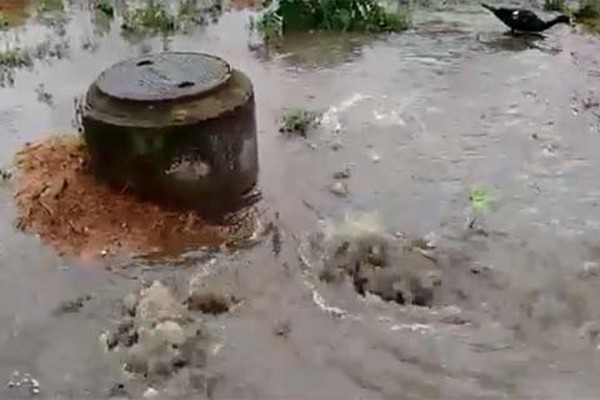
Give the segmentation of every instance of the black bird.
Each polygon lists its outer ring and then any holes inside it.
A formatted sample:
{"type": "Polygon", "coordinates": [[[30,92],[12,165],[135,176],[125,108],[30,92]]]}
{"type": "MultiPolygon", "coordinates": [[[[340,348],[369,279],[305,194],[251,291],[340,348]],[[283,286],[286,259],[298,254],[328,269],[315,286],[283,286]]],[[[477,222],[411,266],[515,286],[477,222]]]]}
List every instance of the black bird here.
{"type": "Polygon", "coordinates": [[[510,28],[513,33],[517,31],[522,32],[541,32],[559,23],[571,24],[570,18],[565,15],[561,15],[549,21],[542,21],[536,14],[529,10],[499,7],[493,7],[484,3],[481,3],[482,6],[490,11],[507,26],[510,28]]]}

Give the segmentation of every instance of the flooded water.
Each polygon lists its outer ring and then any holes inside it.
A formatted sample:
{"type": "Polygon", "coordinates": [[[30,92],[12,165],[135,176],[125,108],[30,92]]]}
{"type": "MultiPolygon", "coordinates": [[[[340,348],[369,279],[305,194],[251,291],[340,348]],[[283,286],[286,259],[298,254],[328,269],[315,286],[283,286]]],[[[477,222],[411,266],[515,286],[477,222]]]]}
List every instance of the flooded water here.
{"type": "MultiPolygon", "coordinates": [[[[44,398],[105,398],[119,394],[140,397],[152,385],[162,397],[255,398],[596,398],[600,393],[598,352],[600,325],[600,225],[598,176],[600,172],[599,87],[600,40],[567,26],[556,26],[540,38],[506,36],[501,22],[474,4],[445,11],[418,11],[411,31],[380,37],[311,34],[289,38],[280,49],[269,54],[251,49],[247,23],[252,10],[227,11],[215,23],[166,38],[123,36],[118,20],[105,20],[85,1],[70,1],[44,18],[24,17],[15,1],[17,22],[1,33],[1,47],[36,50],[32,66],[3,70],[0,103],[0,166],[8,166],[21,145],[58,133],[73,132],[74,102],[103,69],[124,58],[165,50],[199,51],[219,55],[250,76],[255,86],[259,132],[261,207],[274,220],[277,245],[268,237],[258,246],[230,254],[189,254],[169,261],[111,260],[88,266],[56,255],[35,236],[16,230],[10,182],[0,188],[0,380],[10,381],[14,371],[33,375],[44,398]],[[194,275],[224,282],[241,301],[226,314],[202,317],[215,339],[206,363],[204,385],[180,384],[175,378],[153,383],[124,372],[122,362],[100,346],[100,336],[120,319],[124,296],[159,278],[180,294],[194,275]],[[400,237],[434,238],[442,285],[441,295],[428,307],[403,305],[357,294],[349,285],[332,285],[318,280],[320,258],[307,252],[309,234],[320,230],[326,222],[362,213],[380,222],[381,230],[400,237]],[[323,110],[322,125],[305,138],[287,138],[278,132],[277,118],[289,107],[323,110]],[[486,187],[494,202],[479,220],[480,231],[469,230],[469,190],[475,186],[486,187]],[[336,172],[349,169],[348,196],[337,196],[329,191],[336,172]],[[60,303],[90,295],[78,312],[56,313],[60,303]]],[[[29,386],[0,385],[1,398],[28,398],[33,394],[29,386]]],[[[117,0],[117,12],[126,5],[117,0]]]]}

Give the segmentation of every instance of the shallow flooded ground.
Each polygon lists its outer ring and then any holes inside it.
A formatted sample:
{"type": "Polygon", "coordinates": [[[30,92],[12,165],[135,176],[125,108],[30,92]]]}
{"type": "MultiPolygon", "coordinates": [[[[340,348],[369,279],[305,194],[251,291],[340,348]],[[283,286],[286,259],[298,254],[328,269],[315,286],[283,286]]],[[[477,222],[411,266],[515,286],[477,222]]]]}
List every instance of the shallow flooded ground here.
{"type": "Polygon", "coordinates": [[[167,260],[104,260],[93,265],[59,257],[33,235],[19,231],[13,224],[15,213],[9,181],[0,190],[0,382],[1,398],[26,398],[37,393],[29,378],[23,384],[13,373],[31,374],[44,398],[98,398],[152,395],[197,398],[590,398],[599,395],[600,270],[599,157],[599,39],[563,25],[549,30],[544,39],[506,37],[502,24],[476,5],[416,13],[413,30],[376,38],[313,34],[290,38],[281,49],[267,54],[249,45],[248,10],[226,12],[214,23],[163,39],[123,36],[118,20],[106,20],[85,1],[70,1],[44,18],[31,17],[2,32],[2,45],[36,50],[31,66],[3,69],[3,87],[0,91],[0,166],[9,166],[15,153],[27,142],[73,131],[74,98],[80,96],[101,71],[120,59],[166,49],[208,52],[222,57],[249,75],[255,85],[259,131],[261,208],[273,225],[259,246],[226,254],[198,252],[167,260]],[[200,280],[233,293],[236,300],[227,313],[194,315],[211,335],[203,344],[207,356],[196,378],[183,376],[188,365],[180,363],[177,374],[146,378],[124,371],[123,362],[101,339],[122,320],[125,297],[158,278],[180,299],[185,297],[191,281],[200,280]],[[358,215],[359,223],[345,225],[351,239],[367,228],[390,234],[390,243],[424,237],[433,251],[440,288],[428,306],[414,306],[357,294],[351,284],[332,284],[319,279],[324,248],[311,243],[311,236],[332,221],[343,221],[347,214],[358,215]],[[324,110],[323,124],[306,138],[287,138],[278,132],[277,120],[287,106],[324,110]],[[474,186],[487,187],[494,203],[470,230],[469,190],[474,186]],[[336,173],[349,169],[346,197],[329,191],[336,173]]]}

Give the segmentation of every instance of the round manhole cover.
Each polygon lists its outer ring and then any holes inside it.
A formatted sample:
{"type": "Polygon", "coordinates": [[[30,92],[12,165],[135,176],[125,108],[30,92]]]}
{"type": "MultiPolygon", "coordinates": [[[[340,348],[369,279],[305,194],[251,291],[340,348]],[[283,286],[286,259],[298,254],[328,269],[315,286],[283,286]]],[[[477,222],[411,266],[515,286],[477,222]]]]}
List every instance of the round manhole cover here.
{"type": "Polygon", "coordinates": [[[228,63],[217,57],[209,55],[194,53],[163,53],[129,60],[116,64],[102,73],[96,83],[98,88],[107,95],[116,99],[143,101],[151,101],[172,100],[185,97],[196,96],[213,89],[226,82],[230,77],[231,69],[228,63]]]}

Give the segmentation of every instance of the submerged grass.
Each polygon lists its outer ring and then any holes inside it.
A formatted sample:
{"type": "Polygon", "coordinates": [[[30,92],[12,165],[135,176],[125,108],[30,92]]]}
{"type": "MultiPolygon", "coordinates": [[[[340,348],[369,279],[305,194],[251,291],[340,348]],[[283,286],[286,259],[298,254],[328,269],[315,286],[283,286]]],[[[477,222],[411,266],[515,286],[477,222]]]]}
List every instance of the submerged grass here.
{"type": "Polygon", "coordinates": [[[96,0],[94,4],[94,8],[108,18],[113,18],[115,14],[114,6],[109,2],[105,0],[96,0]]]}
{"type": "Polygon", "coordinates": [[[317,111],[300,109],[292,109],[285,112],[280,121],[280,132],[299,136],[306,137],[310,129],[315,128],[320,122],[321,113],[317,111]]]}
{"type": "Polygon", "coordinates": [[[597,33],[600,32],[600,0],[582,0],[582,1],[578,10],[571,13],[575,19],[575,21],[579,23],[589,30],[597,33]]]}
{"type": "Polygon", "coordinates": [[[215,21],[223,10],[219,1],[213,1],[212,5],[204,6],[199,6],[197,1],[191,0],[183,0],[177,4],[176,8],[167,8],[163,2],[152,0],[148,0],[143,6],[135,7],[126,9],[123,14],[122,28],[125,32],[139,34],[155,34],[157,33],[168,34],[187,31],[190,27],[201,25],[205,25],[210,20],[215,21]]]}
{"type": "Polygon", "coordinates": [[[144,6],[124,10],[123,17],[122,28],[127,31],[138,32],[150,31],[169,32],[174,31],[176,27],[176,19],[174,15],[171,15],[162,3],[150,0],[144,6]]]}
{"type": "Polygon", "coordinates": [[[251,27],[256,28],[265,38],[272,38],[293,31],[326,30],[344,32],[390,32],[399,31],[409,28],[410,20],[408,14],[393,13],[387,10],[375,0],[274,0],[260,16],[257,21],[251,21],[251,27]]]}
{"type": "Polygon", "coordinates": [[[565,0],[545,0],[543,5],[543,9],[546,11],[554,11],[561,12],[565,11],[566,7],[565,0]]]}
{"type": "Polygon", "coordinates": [[[0,53],[0,87],[11,86],[14,84],[15,72],[22,68],[29,68],[33,67],[36,60],[47,62],[56,59],[61,59],[68,56],[69,52],[68,42],[51,43],[49,40],[41,43],[35,47],[31,48],[21,48],[19,47],[7,48],[0,53]]]}
{"type": "Polygon", "coordinates": [[[33,65],[33,58],[29,52],[20,48],[12,48],[0,53],[0,68],[12,68],[29,67],[33,65]]]}
{"type": "Polygon", "coordinates": [[[63,0],[40,0],[38,3],[38,11],[41,12],[46,12],[63,11],[64,7],[63,0]]]}

